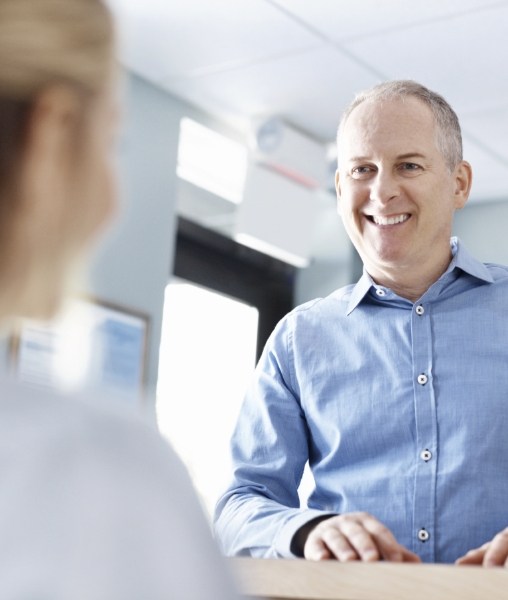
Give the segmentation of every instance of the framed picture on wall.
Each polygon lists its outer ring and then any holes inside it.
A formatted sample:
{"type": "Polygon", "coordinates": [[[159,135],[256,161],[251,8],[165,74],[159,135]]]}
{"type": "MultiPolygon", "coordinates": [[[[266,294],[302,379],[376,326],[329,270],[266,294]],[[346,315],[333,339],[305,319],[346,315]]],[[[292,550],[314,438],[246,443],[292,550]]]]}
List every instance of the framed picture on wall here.
{"type": "Polygon", "coordinates": [[[149,325],[149,319],[146,315],[128,308],[88,297],[72,299],[60,317],[48,323],[25,320],[12,337],[11,347],[12,367],[15,377],[20,381],[31,384],[65,391],[80,390],[95,390],[108,391],[134,399],[138,398],[145,382],[149,325]]]}

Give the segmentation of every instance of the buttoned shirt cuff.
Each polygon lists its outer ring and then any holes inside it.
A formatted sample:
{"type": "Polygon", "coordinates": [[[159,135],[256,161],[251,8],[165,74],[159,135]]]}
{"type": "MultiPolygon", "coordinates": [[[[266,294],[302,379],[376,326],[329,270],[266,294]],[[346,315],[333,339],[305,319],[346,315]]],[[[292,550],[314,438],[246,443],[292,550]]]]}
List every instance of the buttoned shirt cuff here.
{"type": "Polygon", "coordinates": [[[282,558],[300,558],[300,554],[295,554],[292,550],[292,542],[294,537],[298,530],[311,521],[334,516],[338,513],[310,509],[298,512],[283,525],[278,534],[275,543],[276,554],[282,558]]]}

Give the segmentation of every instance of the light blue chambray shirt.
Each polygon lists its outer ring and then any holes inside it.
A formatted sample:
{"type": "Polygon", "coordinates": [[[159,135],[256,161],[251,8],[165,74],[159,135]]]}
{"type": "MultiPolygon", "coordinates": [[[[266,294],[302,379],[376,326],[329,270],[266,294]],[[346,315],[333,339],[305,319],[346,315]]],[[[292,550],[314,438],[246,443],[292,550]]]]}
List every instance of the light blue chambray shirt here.
{"type": "Polygon", "coordinates": [[[479,263],[452,237],[453,260],[444,275],[414,304],[372,281],[365,272],[359,282],[297,308],[280,322],[267,344],[246,397],[232,442],[234,480],[217,505],[215,531],[225,553],[291,557],[290,542],[296,530],[309,520],[324,513],[369,512],[391,529],[398,541],[428,562],[450,562],[485,542],[508,525],[508,267],[479,263]],[[310,463],[316,485],[306,507],[300,507],[297,490],[306,461],[310,463]]]}

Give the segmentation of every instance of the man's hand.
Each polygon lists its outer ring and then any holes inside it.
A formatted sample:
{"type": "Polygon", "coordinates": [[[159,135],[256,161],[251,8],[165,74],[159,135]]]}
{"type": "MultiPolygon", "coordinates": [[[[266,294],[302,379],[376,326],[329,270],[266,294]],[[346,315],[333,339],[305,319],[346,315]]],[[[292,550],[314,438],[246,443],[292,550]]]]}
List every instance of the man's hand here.
{"type": "Polygon", "coordinates": [[[304,546],[304,558],[313,560],[336,559],[343,562],[360,560],[365,561],[374,561],[383,560],[395,562],[421,562],[419,557],[399,544],[388,529],[370,514],[363,513],[348,513],[331,517],[320,522],[309,534],[304,546]]]}
{"type": "Polygon", "coordinates": [[[508,567],[508,527],[495,536],[491,541],[484,544],[480,547],[469,551],[463,556],[456,560],[456,564],[461,565],[481,565],[486,567],[495,566],[503,566],[508,567]]]}

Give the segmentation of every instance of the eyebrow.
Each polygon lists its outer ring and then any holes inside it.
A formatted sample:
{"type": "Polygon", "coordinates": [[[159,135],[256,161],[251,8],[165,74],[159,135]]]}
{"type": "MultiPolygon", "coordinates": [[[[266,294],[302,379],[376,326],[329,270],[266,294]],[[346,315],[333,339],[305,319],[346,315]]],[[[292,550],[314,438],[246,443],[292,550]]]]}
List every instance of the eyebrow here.
{"type": "Polygon", "coordinates": [[[419,158],[424,159],[426,158],[424,154],[417,152],[410,152],[397,156],[397,159],[401,160],[409,158],[419,158]]]}
{"type": "MultiPolygon", "coordinates": [[[[404,160],[410,158],[415,158],[426,159],[425,155],[419,152],[409,152],[397,156],[396,159],[399,160],[404,160]]],[[[359,162],[368,161],[372,159],[367,156],[356,156],[349,159],[348,158],[348,162],[359,162]]]]}

